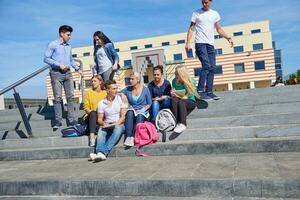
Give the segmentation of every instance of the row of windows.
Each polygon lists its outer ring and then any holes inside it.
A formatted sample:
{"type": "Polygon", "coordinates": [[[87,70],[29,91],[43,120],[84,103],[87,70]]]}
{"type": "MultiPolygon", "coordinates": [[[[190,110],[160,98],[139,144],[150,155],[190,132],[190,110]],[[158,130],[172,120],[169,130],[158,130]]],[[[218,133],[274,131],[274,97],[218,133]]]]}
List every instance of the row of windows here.
{"type": "MultiPolygon", "coordinates": [[[[263,43],[256,43],[258,44],[253,44],[252,46],[254,51],[259,50],[263,50],[263,43]]],[[[234,53],[244,52],[244,47],[242,46],[235,46],[234,49],[234,53]]],[[[222,55],[223,53],[222,48],[217,48],[219,49],[215,49],[215,54],[218,55],[222,55]]]]}
{"type": "MultiPolygon", "coordinates": [[[[253,49],[254,51],[258,50],[262,50],[263,48],[263,43],[256,43],[258,44],[253,44],[253,49]]],[[[244,47],[242,46],[235,46],[234,49],[234,53],[244,52],[244,47]]],[[[175,61],[182,60],[182,54],[174,54],[174,59],[175,61]]],[[[217,48],[219,49],[215,49],[216,56],[217,55],[222,55],[223,53],[223,52],[222,48],[217,48]]],[[[190,58],[194,57],[193,56],[193,53],[191,48],[187,53],[187,57],[190,58]]],[[[145,48],[151,48],[152,46],[152,44],[149,44],[145,45],[145,48]]],[[[90,56],[90,54],[91,53],[87,52],[82,55],[84,56],[90,56]]],[[[131,50],[136,50],[137,48],[137,46],[133,46],[135,47],[131,47],[131,50]]],[[[77,57],[77,54],[73,54],[73,57],[77,57]]],[[[279,60],[280,58],[280,57],[278,58],[274,58],[279,60]]],[[[281,62],[279,61],[275,60],[278,62],[281,62]]]]}
{"type": "MultiPolygon", "coordinates": [[[[236,63],[238,64],[234,64],[235,73],[244,73],[245,71],[245,67],[244,63],[236,63]]],[[[254,62],[254,67],[256,71],[263,70],[265,70],[265,61],[256,61],[258,62],[254,62]]],[[[214,71],[215,75],[223,74],[223,71],[222,66],[216,66],[215,70],[214,71]]],[[[201,68],[195,68],[194,71],[194,76],[199,76],[201,72],[201,68]]]]}
{"type": "MultiPolygon", "coordinates": [[[[170,44],[170,42],[163,42],[162,41],[161,46],[169,46],[170,44]]],[[[177,44],[185,44],[185,40],[177,40],[177,44]]],[[[151,44],[148,44],[144,45],[144,48],[151,48],[154,46],[151,44]]],[[[134,46],[130,47],[130,50],[136,50],[139,48],[137,46],[134,46]]],[[[119,52],[119,49],[118,50],[119,52]]]]}
{"type": "MultiPolygon", "coordinates": [[[[130,49],[131,51],[136,50],[138,50],[138,46],[131,46],[130,49]]],[[[185,44],[185,40],[177,40],[177,44],[185,44]]],[[[164,46],[169,46],[170,44],[170,42],[162,42],[161,45],[164,46]]],[[[151,48],[154,46],[151,44],[148,44],[144,45],[144,48],[151,48]]],[[[86,52],[82,54],[84,55],[82,56],[90,56],[90,52],[86,52]]],[[[119,52],[121,50],[118,48],[114,49],[117,51],[115,52],[119,52]]],[[[77,57],[77,54],[74,54],[71,56],[76,57],[77,57]]]]}
{"type": "MultiPolygon", "coordinates": [[[[251,29],[251,34],[254,34],[261,33],[261,29],[253,29],[252,31],[251,29]]],[[[235,32],[234,31],[233,36],[242,36],[243,34],[243,32],[241,31],[237,32],[235,32]]],[[[220,39],[224,37],[220,35],[215,35],[215,39],[220,39]]]]}

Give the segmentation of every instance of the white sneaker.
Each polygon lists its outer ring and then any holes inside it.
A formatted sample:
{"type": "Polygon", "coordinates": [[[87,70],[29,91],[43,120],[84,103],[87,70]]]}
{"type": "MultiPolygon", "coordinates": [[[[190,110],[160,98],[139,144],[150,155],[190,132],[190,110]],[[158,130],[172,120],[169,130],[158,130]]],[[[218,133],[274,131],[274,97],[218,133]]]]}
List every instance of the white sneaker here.
{"type": "Polygon", "coordinates": [[[180,123],[178,123],[174,129],[173,132],[178,133],[182,133],[186,128],[186,126],[184,124],[180,123]]]}
{"type": "Polygon", "coordinates": [[[94,161],[94,160],[96,156],[96,154],[94,153],[90,153],[88,161],[94,161]]]}
{"type": "Polygon", "coordinates": [[[134,146],[134,137],[127,137],[124,143],[125,146],[132,147],[134,146]]]}
{"type": "Polygon", "coordinates": [[[91,147],[95,147],[96,139],[94,138],[90,138],[89,143],[90,148],[91,147]]]}
{"type": "Polygon", "coordinates": [[[106,156],[101,152],[98,152],[95,157],[94,160],[94,162],[98,162],[101,161],[106,160],[106,156]]]}

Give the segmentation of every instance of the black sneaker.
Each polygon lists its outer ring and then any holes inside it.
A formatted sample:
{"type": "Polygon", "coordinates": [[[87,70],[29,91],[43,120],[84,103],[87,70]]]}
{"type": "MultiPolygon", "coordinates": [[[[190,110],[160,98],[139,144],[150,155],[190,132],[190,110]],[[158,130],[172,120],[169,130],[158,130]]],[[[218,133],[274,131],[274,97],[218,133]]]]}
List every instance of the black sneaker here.
{"type": "Polygon", "coordinates": [[[74,120],[68,124],[70,125],[68,126],[73,126],[78,124],[76,120],[74,120]]]}
{"type": "Polygon", "coordinates": [[[212,93],[207,93],[207,97],[208,95],[211,99],[215,100],[219,100],[220,98],[220,97],[211,92],[212,93]]]}
{"type": "Polygon", "coordinates": [[[62,125],[62,123],[57,121],[56,121],[53,126],[53,129],[57,129],[61,127],[62,125]]]}
{"type": "Polygon", "coordinates": [[[205,100],[211,100],[213,99],[204,92],[198,92],[200,97],[200,99],[205,100]]]}

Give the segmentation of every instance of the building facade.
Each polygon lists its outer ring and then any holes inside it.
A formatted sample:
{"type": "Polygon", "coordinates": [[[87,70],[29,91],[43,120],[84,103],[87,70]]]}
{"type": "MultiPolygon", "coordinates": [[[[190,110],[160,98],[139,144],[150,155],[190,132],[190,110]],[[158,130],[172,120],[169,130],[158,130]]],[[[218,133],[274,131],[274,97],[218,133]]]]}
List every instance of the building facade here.
{"type": "MultiPolygon", "coordinates": [[[[227,40],[215,33],[215,51],[217,55],[217,65],[215,72],[214,91],[222,91],[266,87],[270,86],[277,76],[282,76],[281,50],[276,49],[275,43],[272,39],[272,35],[269,25],[269,21],[260,21],[228,26],[222,27],[233,39],[235,47],[231,48],[227,40]]],[[[141,73],[145,84],[152,80],[152,67],[158,64],[163,64],[165,73],[167,79],[173,79],[176,66],[185,64],[191,76],[197,80],[201,69],[201,64],[195,54],[194,42],[191,46],[192,48],[189,52],[185,52],[186,32],[182,33],[172,34],[126,41],[114,42],[115,48],[119,55],[120,59],[119,63],[122,68],[114,77],[121,88],[129,84],[129,77],[133,69],[141,73]]],[[[73,48],[73,57],[79,59],[83,62],[84,76],[83,84],[81,84],[77,73],[74,73],[75,98],[82,100],[80,89],[89,87],[92,74],[90,67],[93,62],[93,46],[73,48]]],[[[52,91],[49,77],[47,77],[48,91],[48,100],[53,99],[52,91]]]]}

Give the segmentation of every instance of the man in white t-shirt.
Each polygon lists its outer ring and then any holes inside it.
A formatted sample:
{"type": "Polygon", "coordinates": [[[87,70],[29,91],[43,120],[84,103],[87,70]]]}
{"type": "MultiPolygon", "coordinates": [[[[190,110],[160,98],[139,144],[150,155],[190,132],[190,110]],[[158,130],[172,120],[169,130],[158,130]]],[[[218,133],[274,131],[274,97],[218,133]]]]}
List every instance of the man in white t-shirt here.
{"type": "Polygon", "coordinates": [[[220,24],[221,17],[217,11],[210,9],[210,5],[212,2],[212,0],[202,0],[202,8],[194,11],[192,15],[191,22],[187,35],[187,39],[185,48],[188,52],[190,49],[190,44],[194,29],[196,30],[195,41],[195,45],[196,53],[201,62],[202,66],[201,74],[200,75],[197,89],[201,98],[207,100],[212,99],[216,100],[221,99],[213,93],[213,89],[214,71],[216,63],[216,58],[214,46],[214,30],[216,29],[217,32],[227,40],[233,48],[233,42],[230,36],[228,36],[222,28],[220,24]]]}
{"type": "Polygon", "coordinates": [[[125,123],[125,116],[127,111],[128,105],[125,103],[123,101],[119,95],[117,95],[118,91],[118,88],[116,84],[116,81],[112,80],[108,80],[105,85],[107,90],[107,97],[99,102],[97,110],[97,121],[101,128],[99,129],[97,137],[97,142],[95,152],[90,154],[90,160],[95,161],[95,162],[105,160],[109,153],[113,147],[118,141],[125,130],[124,121],[125,123]]]}

